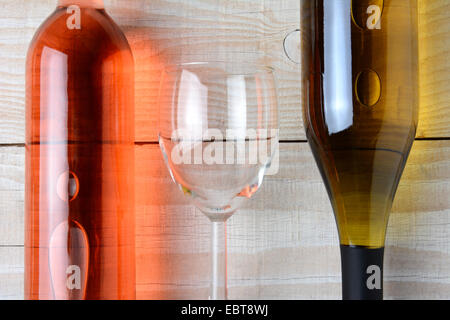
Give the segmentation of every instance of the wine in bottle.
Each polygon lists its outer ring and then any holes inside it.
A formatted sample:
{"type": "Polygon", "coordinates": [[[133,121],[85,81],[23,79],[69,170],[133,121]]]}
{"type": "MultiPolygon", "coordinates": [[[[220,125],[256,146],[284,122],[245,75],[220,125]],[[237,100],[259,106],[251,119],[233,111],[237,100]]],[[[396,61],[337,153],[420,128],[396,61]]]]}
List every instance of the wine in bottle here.
{"type": "Polygon", "coordinates": [[[135,299],[134,205],[134,62],[129,45],[124,35],[104,9],[102,0],[60,0],[56,9],[37,31],[28,51],[26,70],[26,179],[25,212],[25,299],[135,299]]]}
{"type": "Polygon", "coordinates": [[[383,254],[387,224],[394,196],[414,140],[418,119],[418,59],[417,36],[417,0],[318,0],[312,1],[306,0],[301,2],[302,67],[305,127],[308,140],[326,186],[334,211],[339,233],[341,248],[343,292],[343,299],[383,299],[383,254]]]}

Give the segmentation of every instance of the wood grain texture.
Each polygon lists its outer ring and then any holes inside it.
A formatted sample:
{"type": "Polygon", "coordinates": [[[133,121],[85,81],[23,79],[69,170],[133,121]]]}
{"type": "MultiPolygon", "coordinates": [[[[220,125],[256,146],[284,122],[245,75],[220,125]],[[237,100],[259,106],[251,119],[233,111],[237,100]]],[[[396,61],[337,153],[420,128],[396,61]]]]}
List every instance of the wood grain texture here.
{"type": "Polygon", "coordinates": [[[23,245],[24,231],[22,227],[24,222],[23,218],[24,202],[24,147],[9,147],[7,148],[0,148],[0,221],[0,234],[4,235],[4,240],[0,242],[0,246],[10,245],[14,246],[19,245],[23,245]]]}
{"type": "Polygon", "coordinates": [[[23,299],[23,293],[24,279],[23,275],[24,265],[24,247],[4,247],[0,246],[0,299],[3,300],[7,299],[10,300],[23,299]]]}
{"type": "MultiPolygon", "coordinates": [[[[281,168],[277,175],[267,177],[260,192],[232,217],[228,225],[230,298],[279,299],[340,299],[340,266],[337,231],[325,189],[308,147],[305,143],[281,144],[281,168]]],[[[386,295],[387,299],[450,298],[450,187],[450,141],[417,141],[414,147],[399,188],[388,228],[385,269],[386,295]]],[[[136,198],[137,220],[137,290],[139,299],[196,299],[207,298],[209,285],[210,222],[184,198],[171,180],[157,145],[137,145],[136,150],[136,181],[138,193],[136,198]]],[[[0,148],[0,189],[10,189],[11,181],[17,185],[9,194],[11,204],[1,207],[0,218],[6,225],[0,234],[0,249],[7,253],[0,255],[0,298],[16,298],[22,295],[23,249],[23,179],[13,177],[23,177],[23,148],[0,148]]]]}
{"type": "Polygon", "coordinates": [[[450,92],[449,88],[450,76],[450,23],[449,18],[450,6],[450,2],[446,0],[419,0],[419,29],[420,87],[420,122],[417,136],[422,138],[431,137],[450,137],[450,92]]]}
{"type": "MultiPolygon", "coordinates": [[[[305,139],[301,117],[299,67],[286,56],[283,47],[284,38],[299,27],[299,0],[229,0],[225,1],[207,0],[184,1],[180,0],[106,0],[105,5],[108,11],[124,30],[132,47],[136,62],[136,140],[141,141],[156,141],[158,112],[156,103],[160,71],[163,64],[196,60],[257,60],[276,69],[280,108],[281,140],[305,139]]],[[[0,4],[0,144],[24,142],[24,64],[28,45],[36,29],[53,10],[56,1],[44,0],[3,0],[0,4]]],[[[449,92],[450,63],[448,57],[450,49],[450,21],[446,18],[450,6],[446,0],[420,0],[420,31],[421,119],[418,137],[450,137],[449,92]]],[[[289,45],[295,48],[295,36],[289,45]]]]}

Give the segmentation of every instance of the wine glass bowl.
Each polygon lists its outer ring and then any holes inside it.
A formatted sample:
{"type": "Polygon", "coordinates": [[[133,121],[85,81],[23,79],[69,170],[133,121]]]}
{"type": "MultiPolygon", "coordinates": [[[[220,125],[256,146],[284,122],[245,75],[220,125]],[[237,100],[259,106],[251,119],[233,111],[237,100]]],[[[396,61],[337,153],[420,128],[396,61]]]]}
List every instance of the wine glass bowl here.
{"type": "Polygon", "coordinates": [[[244,200],[250,198],[261,186],[266,170],[270,165],[272,157],[277,150],[278,136],[276,106],[276,98],[271,68],[221,63],[189,63],[167,68],[163,73],[160,92],[160,128],[159,141],[164,158],[172,178],[186,196],[190,198],[197,207],[211,219],[216,220],[226,219],[234,213],[244,200]]]}

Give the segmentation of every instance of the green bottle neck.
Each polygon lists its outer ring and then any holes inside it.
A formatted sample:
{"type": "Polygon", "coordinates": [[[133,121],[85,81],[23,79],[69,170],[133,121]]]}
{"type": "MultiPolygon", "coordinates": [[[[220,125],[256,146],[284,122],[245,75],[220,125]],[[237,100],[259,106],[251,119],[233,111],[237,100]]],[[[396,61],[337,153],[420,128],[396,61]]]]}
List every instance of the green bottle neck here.
{"type": "Polygon", "coordinates": [[[104,8],[104,4],[103,0],[58,0],[58,6],[60,6],[67,7],[72,5],[76,5],[83,8],[91,8],[102,9],[104,8]]]}

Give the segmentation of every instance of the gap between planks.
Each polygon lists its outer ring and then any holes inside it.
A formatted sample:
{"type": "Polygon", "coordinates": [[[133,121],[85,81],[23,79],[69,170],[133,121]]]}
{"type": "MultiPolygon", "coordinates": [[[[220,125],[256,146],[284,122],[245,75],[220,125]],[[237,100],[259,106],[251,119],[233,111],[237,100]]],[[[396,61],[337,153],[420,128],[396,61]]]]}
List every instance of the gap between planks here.
{"type": "MultiPolygon", "coordinates": [[[[450,141],[450,137],[428,137],[426,138],[416,138],[415,141],[450,141]]],[[[0,144],[0,148],[17,147],[25,147],[25,143],[3,143],[5,144],[0,144]]],[[[306,140],[280,140],[279,143],[282,144],[305,143],[309,142],[306,140]]],[[[157,145],[159,141],[136,141],[134,144],[139,146],[144,145],[157,145]]]]}

